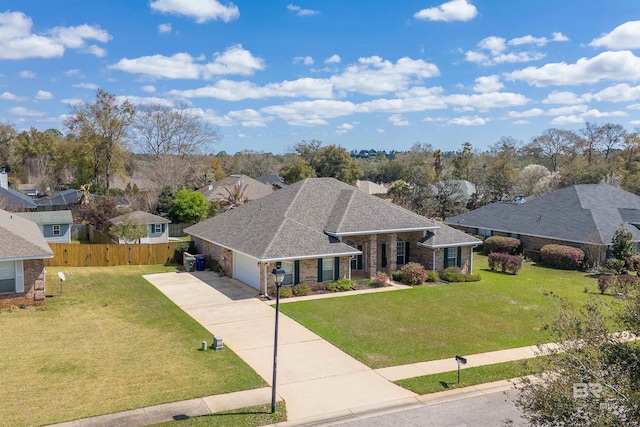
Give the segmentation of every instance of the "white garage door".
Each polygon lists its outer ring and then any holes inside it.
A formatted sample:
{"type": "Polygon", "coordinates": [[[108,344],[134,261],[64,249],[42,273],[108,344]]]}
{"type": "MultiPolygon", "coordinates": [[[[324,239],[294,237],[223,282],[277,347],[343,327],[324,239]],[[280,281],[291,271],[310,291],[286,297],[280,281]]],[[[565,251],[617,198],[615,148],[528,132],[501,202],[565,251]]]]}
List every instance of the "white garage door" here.
{"type": "Polygon", "coordinates": [[[260,272],[258,262],[258,260],[235,252],[233,254],[233,277],[259,290],[260,288],[260,272]]]}

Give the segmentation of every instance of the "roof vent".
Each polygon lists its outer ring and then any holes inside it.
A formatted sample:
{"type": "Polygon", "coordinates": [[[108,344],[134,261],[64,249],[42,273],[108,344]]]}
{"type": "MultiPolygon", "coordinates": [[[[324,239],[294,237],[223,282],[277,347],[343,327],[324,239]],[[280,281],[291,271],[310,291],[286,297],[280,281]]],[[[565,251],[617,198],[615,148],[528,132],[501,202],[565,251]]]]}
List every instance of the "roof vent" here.
{"type": "Polygon", "coordinates": [[[526,200],[524,196],[523,195],[519,195],[516,200],[516,203],[523,204],[521,203],[525,203],[526,200]]]}

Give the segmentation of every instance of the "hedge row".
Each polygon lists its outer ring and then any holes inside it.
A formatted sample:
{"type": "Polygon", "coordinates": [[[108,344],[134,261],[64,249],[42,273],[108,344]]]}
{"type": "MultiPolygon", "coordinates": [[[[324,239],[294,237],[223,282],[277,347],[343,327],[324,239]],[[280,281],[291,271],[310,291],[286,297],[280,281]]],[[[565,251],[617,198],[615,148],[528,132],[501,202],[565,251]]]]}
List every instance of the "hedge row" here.
{"type": "Polygon", "coordinates": [[[522,259],[518,256],[505,253],[491,253],[488,257],[488,264],[490,269],[494,271],[499,269],[504,273],[510,273],[515,275],[521,269],[522,265],[522,259]]]}
{"type": "Polygon", "coordinates": [[[581,267],[585,257],[584,252],[580,249],[568,246],[551,244],[542,247],[540,251],[541,262],[545,265],[549,267],[568,270],[575,270],[581,267]]]}
{"type": "Polygon", "coordinates": [[[513,255],[516,254],[521,246],[520,240],[515,238],[500,236],[492,236],[487,238],[484,242],[483,247],[483,253],[486,255],[496,252],[499,253],[505,253],[513,255]]]}

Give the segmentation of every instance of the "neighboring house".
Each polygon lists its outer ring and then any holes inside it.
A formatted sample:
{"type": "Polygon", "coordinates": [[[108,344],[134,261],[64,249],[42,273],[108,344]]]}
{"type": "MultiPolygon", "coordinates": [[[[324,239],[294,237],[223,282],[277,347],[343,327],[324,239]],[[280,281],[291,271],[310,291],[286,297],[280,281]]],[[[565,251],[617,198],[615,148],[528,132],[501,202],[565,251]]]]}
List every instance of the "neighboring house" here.
{"type": "MultiPolygon", "coordinates": [[[[142,211],[135,211],[128,214],[118,216],[109,220],[111,224],[116,225],[123,221],[126,215],[133,220],[134,220],[146,225],[147,229],[147,236],[143,237],[138,243],[148,244],[153,243],[165,243],[169,241],[169,229],[168,224],[171,222],[165,218],[142,211]]],[[[124,244],[126,243],[124,239],[119,238],[119,243],[124,244]]]]}
{"type": "Polygon", "coordinates": [[[73,222],[72,214],[70,210],[65,210],[63,211],[37,212],[26,212],[16,213],[20,216],[36,223],[47,242],[52,243],[71,243],[71,230],[73,222]]]}
{"type": "Polygon", "coordinates": [[[441,271],[448,266],[458,265],[466,272],[472,271],[472,247],[478,245],[481,241],[444,225],[440,224],[331,178],[311,178],[297,182],[261,199],[259,203],[249,203],[187,228],[184,232],[191,236],[199,252],[218,260],[226,275],[236,278],[264,293],[273,282],[270,272],[278,264],[287,272],[286,281],[290,283],[305,283],[313,286],[353,275],[372,278],[379,271],[391,273],[410,261],[418,262],[430,269],[441,271]]]}
{"type": "Polygon", "coordinates": [[[37,206],[32,198],[21,192],[10,188],[8,185],[8,175],[4,167],[0,172],[0,207],[13,210],[34,210],[37,206]]]}
{"type": "Polygon", "coordinates": [[[83,195],[82,191],[74,189],[68,189],[66,190],[58,191],[49,195],[35,199],[37,206],[37,211],[54,211],[67,210],[73,207],[79,203],[83,195]]]}
{"type": "Polygon", "coordinates": [[[640,239],[640,197],[609,185],[601,184],[583,184],[569,187],[528,200],[521,197],[517,203],[501,202],[493,203],[463,214],[448,219],[444,222],[465,232],[485,238],[494,235],[515,237],[520,239],[525,253],[535,259],[541,247],[547,244],[560,244],[580,248],[596,263],[604,262],[615,231],[622,227],[632,233],[633,242],[637,245],[640,239]]]}
{"type": "Polygon", "coordinates": [[[0,210],[0,304],[32,304],[45,303],[45,274],[44,259],[53,257],[52,251],[35,223],[10,212],[0,210]]]}
{"type": "Polygon", "coordinates": [[[265,184],[245,175],[231,175],[221,180],[215,182],[197,190],[197,191],[205,196],[208,201],[217,201],[224,207],[225,201],[229,195],[229,191],[233,192],[234,186],[239,186],[244,190],[244,194],[248,201],[256,200],[266,196],[270,195],[275,191],[273,186],[265,184]]]}
{"type": "Polygon", "coordinates": [[[265,175],[255,178],[255,179],[263,184],[270,185],[276,190],[286,187],[288,185],[284,182],[284,178],[281,177],[277,175],[265,175]]]}
{"type": "Polygon", "coordinates": [[[364,180],[357,180],[356,187],[360,190],[368,194],[370,194],[385,198],[388,191],[387,187],[383,185],[374,183],[370,181],[364,180]]]}

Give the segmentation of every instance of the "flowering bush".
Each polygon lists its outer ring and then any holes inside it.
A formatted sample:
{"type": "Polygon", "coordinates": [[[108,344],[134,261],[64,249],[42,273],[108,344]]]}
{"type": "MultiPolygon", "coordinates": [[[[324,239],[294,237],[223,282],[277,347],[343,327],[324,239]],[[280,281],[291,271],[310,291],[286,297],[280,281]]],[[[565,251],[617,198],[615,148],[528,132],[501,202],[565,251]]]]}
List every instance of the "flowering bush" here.
{"type": "Polygon", "coordinates": [[[424,267],[420,264],[415,262],[411,262],[406,264],[400,269],[401,275],[401,282],[405,284],[413,286],[422,284],[426,280],[427,276],[427,272],[424,267]]]}
{"type": "Polygon", "coordinates": [[[490,253],[488,259],[488,264],[490,269],[494,271],[500,269],[504,273],[510,273],[515,275],[521,268],[522,264],[522,260],[519,256],[511,255],[504,253],[490,253]]]}
{"type": "Polygon", "coordinates": [[[612,284],[614,280],[614,277],[610,275],[600,275],[598,278],[598,288],[601,294],[604,294],[606,291],[612,284]]]}
{"type": "Polygon", "coordinates": [[[492,236],[487,238],[484,242],[483,247],[483,254],[489,254],[495,252],[501,253],[516,254],[521,244],[520,240],[515,238],[499,236],[492,236]]]}
{"type": "Polygon", "coordinates": [[[638,271],[640,270],[640,256],[636,255],[634,256],[628,257],[625,261],[625,267],[627,270],[638,271]]]}
{"type": "Polygon", "coordinates": [[[581,267],[585,257],[584,252],[580,249],[568,246],[550,244],[542,247],[540,251],[541,262],[545,265],[549,267],[568,270],[575,270],[581,267]]]}
{"type": "Polygon", "coordinates": [[[387,284],[389,277],[386,273],[382,272],[377,272],[373,281],[372,280],[372,285],[376,287],[383,287],[387,284]]]}

